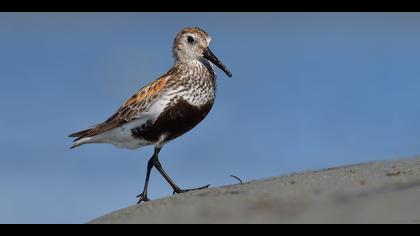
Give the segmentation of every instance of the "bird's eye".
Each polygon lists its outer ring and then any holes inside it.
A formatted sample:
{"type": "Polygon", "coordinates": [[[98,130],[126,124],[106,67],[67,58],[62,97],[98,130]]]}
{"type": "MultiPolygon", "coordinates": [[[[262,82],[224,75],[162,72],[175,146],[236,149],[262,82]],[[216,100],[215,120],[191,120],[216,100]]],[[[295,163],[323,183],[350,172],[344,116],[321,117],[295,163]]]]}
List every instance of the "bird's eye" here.
{"type": "Polygon", "coordinates": [[[194,42],[194,38],[192,36],[188,36],[187,40],[189,43],[193,43],[194,42]]]}

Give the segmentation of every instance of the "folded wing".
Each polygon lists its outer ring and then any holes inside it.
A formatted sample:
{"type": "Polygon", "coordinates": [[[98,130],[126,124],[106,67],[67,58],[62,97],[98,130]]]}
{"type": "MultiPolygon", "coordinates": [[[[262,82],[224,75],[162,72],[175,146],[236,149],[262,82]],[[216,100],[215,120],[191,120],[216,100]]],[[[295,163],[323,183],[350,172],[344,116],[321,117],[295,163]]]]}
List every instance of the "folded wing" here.
{"type": "Polygon", "coordinates": [[[159,79],[149,84],[142,88],[138,91],[129,99],[109,118],[104,122],[93,127],[88,129],[71,134],[69,137],[75,137],[75,141],[88,137],[92,137],[99,134],[110,130],[124,124],[139,118],[159,99],[166,89],[169,76],[164,76],[159,79]]]}

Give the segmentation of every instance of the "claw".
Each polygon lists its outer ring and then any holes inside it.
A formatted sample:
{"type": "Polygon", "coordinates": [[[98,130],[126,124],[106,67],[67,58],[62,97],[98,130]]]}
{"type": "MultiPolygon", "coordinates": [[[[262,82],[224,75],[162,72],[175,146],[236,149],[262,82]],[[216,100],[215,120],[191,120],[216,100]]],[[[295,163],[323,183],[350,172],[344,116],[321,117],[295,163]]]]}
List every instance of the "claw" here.
{"type": "Polygon", "coordinates": [[[147,197],[147,195],[143,193],[141,194],[140,194],[137,196],[135,197],[139,198],[139,199],[137,203],[138,204],[142,203],[143,202],[147,202],[151,200],[147,197]]]}

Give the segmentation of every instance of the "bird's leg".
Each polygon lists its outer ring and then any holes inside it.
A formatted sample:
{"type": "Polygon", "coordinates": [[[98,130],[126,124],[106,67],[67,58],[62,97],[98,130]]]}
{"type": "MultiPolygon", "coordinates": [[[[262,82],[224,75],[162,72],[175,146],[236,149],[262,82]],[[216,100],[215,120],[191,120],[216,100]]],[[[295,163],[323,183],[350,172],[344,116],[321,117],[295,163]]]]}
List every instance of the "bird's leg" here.
{"type": "Polygon", "coordinates": [[[157,157],[156,149],[155,152],[151,158],[148,162],[146,178],[143,192],[136,197],[139,198],[139,201],[136,203],[139,204],[142,202],[146,202],[151,200],[148,199],[147,192],[148,194],[148,187],[151,171],[154,165],[154,159],[156,155],[157,157]]]}
{"type": "MultiPolygon", "coordinates": [[[[189,189],[183,190],[176,185],[175,183],[168,175],[163,169],[161,164],[158,158],[158,155],[155,155],[153,159],[153,163],[155,167],[166,180],[171,186],[173,188],[174,192],[174,194],[177,193],[183,193],[191,191],[200,190],[209,188],[210,185],[207,185],[199,188],[189,189]]],[[[160,150],[159,148],[158,153],[160,150]]]]}

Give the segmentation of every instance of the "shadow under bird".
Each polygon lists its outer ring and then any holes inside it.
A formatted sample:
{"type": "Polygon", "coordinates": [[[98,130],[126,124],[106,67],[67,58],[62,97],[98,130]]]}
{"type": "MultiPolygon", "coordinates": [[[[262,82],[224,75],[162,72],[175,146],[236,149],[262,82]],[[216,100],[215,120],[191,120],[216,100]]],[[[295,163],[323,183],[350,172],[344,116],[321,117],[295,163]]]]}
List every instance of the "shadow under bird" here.
{"type": "Polygon", "coordinates": [[[154,145],[154,152],[148,163],[145,183],[143,192],[137,196],[139,198],[138,203],[149,201],[148,194],[148,187],[151,170],[155,167],[171,186],[175,193],[179,193],[208,188],[210,184],[200,188],[184,190],[178,187],[163,169],[158,157],[160,151],[165,144],[189,131],[204,119],[210,111],[214,103],[216,90],[216,76],[214,71],[213,64],[225,72],[228,77],[233,76],[227,68],[212,52],[209,47],[211,39],[208,33],[197,27],[189,27],[182,30],[177,34],[173,43],[173,54],[175,62],[172,68],[165,74],[153,82],[140,89],[130,98],[109,118],[104,122],[93,127],[70,135],[76,138],[71,148],[86,144],[97,143],[109,143],[121,148],[135,149],[149,145],[154,145]]]}

